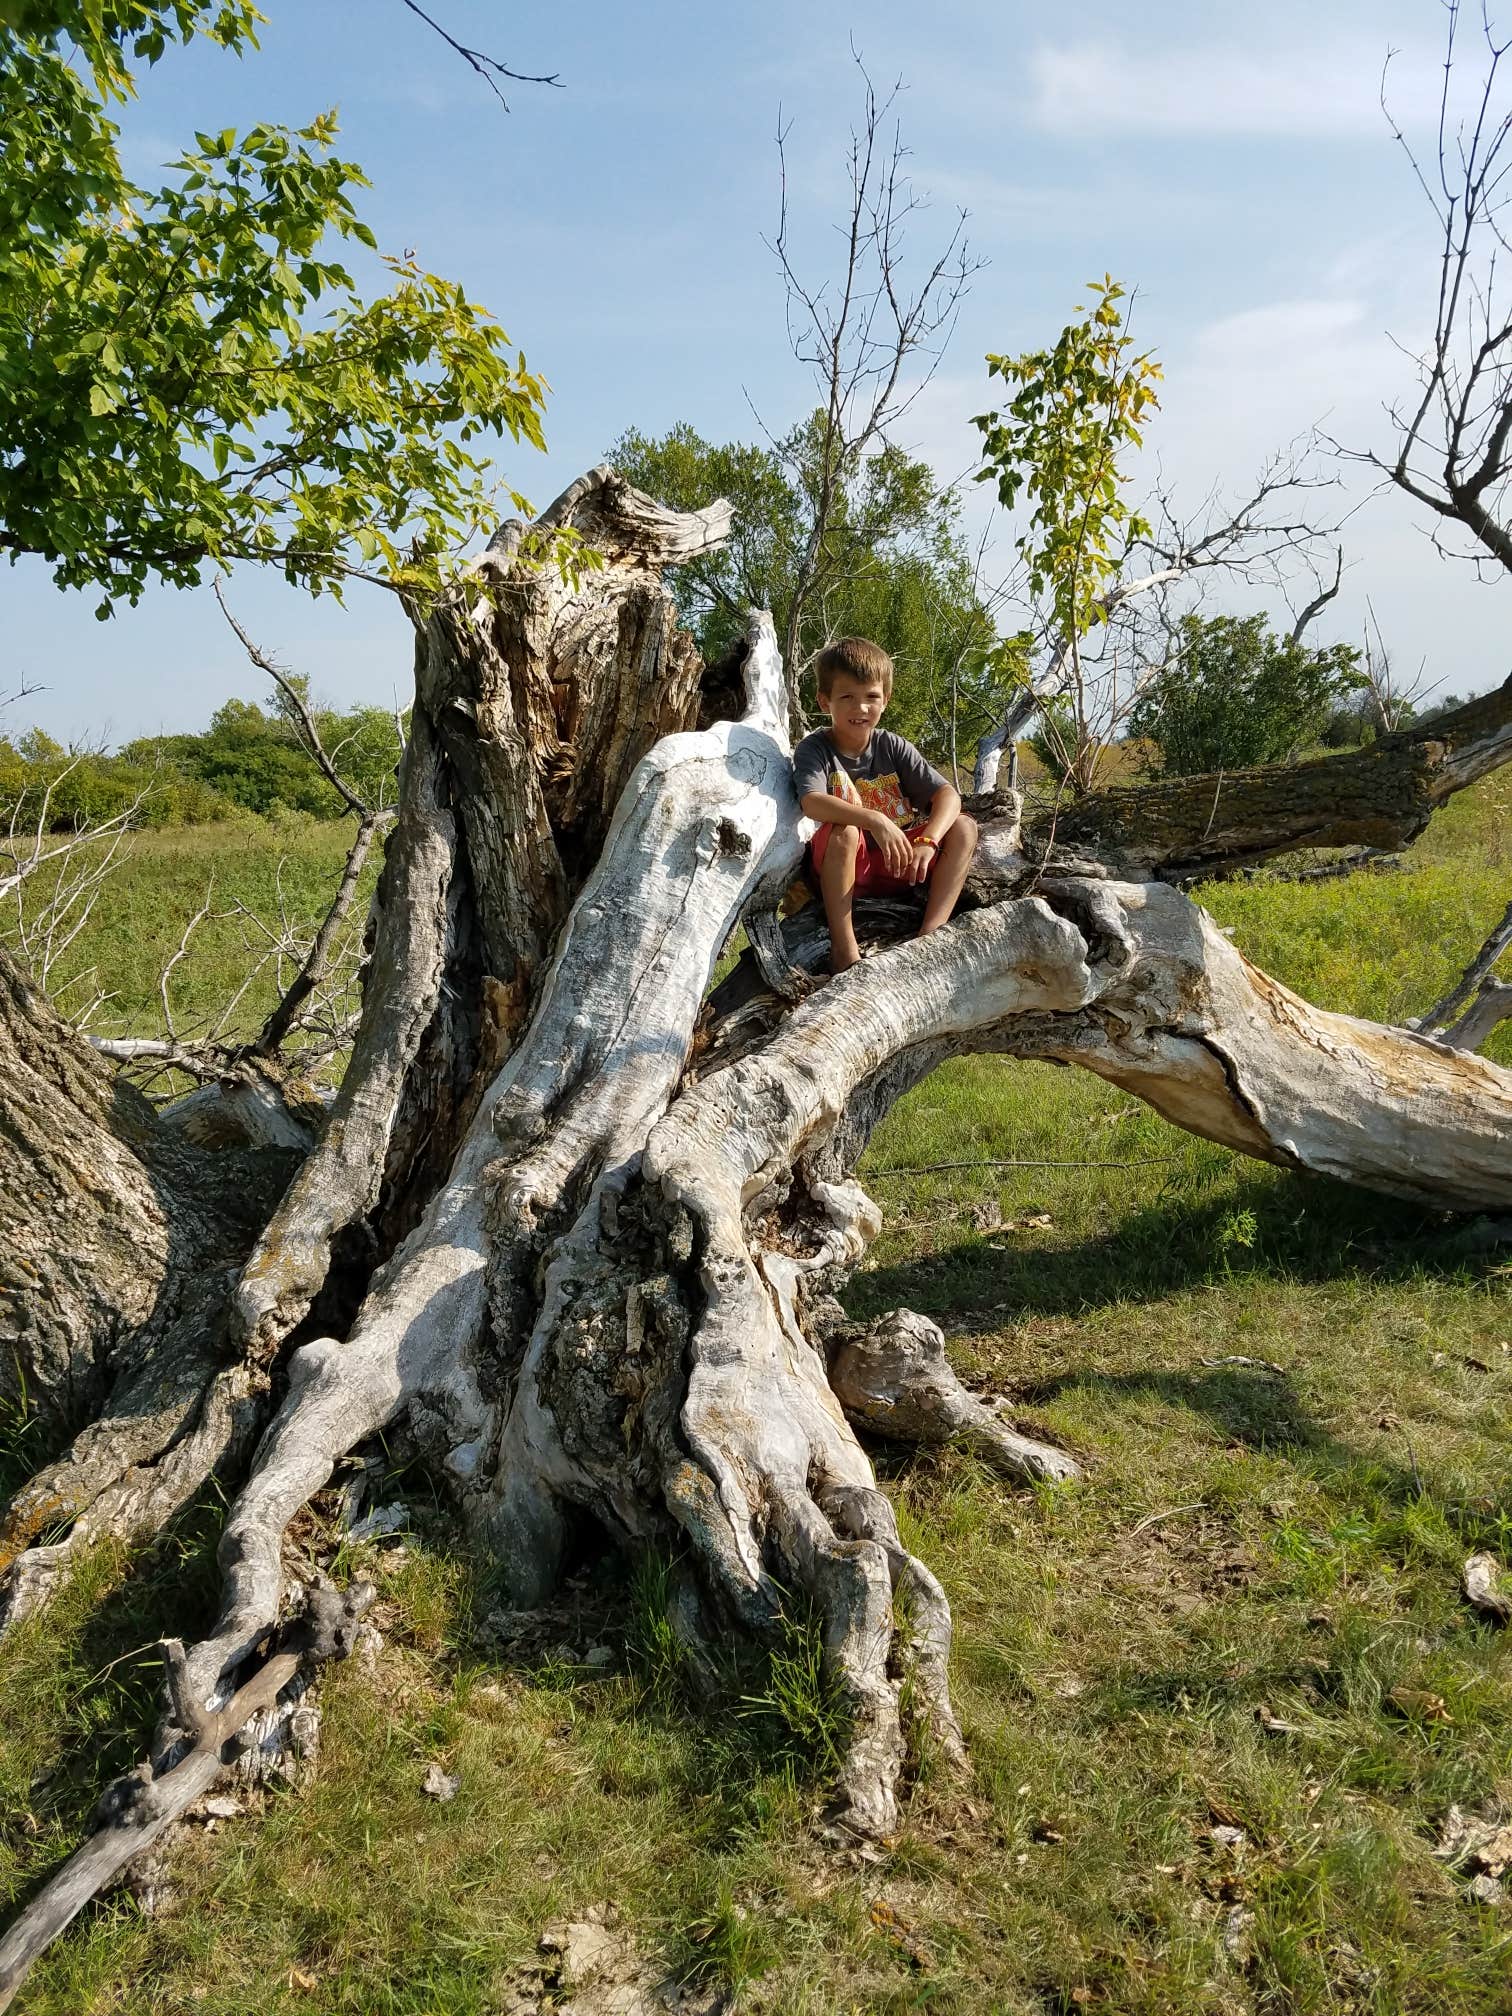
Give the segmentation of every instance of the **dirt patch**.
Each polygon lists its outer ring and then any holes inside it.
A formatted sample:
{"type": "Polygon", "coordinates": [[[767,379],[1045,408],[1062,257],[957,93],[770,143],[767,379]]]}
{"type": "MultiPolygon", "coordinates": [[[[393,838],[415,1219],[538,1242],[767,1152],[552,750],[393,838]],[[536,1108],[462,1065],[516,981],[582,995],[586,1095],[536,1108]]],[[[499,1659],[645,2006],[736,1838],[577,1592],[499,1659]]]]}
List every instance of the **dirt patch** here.
{"type": "Polygon", "coordinates": [[[729,2003],[722,1990],[684,1986],[666,1978],[665,1967],[641,1952],[612,1905],[590,1906],[580,1917],[548,1924],[539,1942],[539,1961],[516,1974],[497,2006],[501,2016],[720,2016],[729,2003]]]}

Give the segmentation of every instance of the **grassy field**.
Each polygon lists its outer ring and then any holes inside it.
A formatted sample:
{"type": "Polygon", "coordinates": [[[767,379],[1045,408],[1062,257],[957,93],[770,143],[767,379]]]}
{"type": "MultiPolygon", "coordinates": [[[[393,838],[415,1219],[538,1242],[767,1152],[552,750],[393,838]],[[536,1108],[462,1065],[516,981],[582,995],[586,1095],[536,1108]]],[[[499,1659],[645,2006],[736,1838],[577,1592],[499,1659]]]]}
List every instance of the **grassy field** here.
{"type": "MultiPolygon", "coordinates": [[[[50,991],[75,1016],[98,993],[105,997],[86,1023],[91,1032],[107,1035],[166,1035],[159,978],[172,960],[166,991],[176,1034],[190,1040],[215,1032],[230,1041],[254,1035],[296,970],[273,949],[276,940],[291,933],[306,946],[333,897],[354,829],[352,820],[318,822],[306,814],[292,814],[277,822],[246,816],[219,824],[165,828],[132,836],[103,886],[84,927],[57,959],[49,976],[50,991]],[[179,956],[186,923],[204,909],[207,913],[179,956]],[[212,1028],[233,999],[235,1004],[224,1028],[212,1028]]],[[[42,870],[26,887],[30,912],[43,914],[57,884],[42,870]]],[[[377,867],[368,862],[352,912],[352,936],[359,933],[377,867]]],[[[15,944],[14,916],[0,916],[7,943],[15,944]]],[[[75,909],[56,933],[61,943],[78,913],[75,909]]]]}
{"type": "MultiPolygon", "coordinates": [[[[915,2011],[1069,2016],[1078,2011],[1491,2016],[1512,2010],[1512,1904],[1485,1906],[1433,1851],[1450,1807],[1512,1817],[1512,1643],[1461,1601],[1460,1564],[1478,1547],[1512,1560],[1512,1265],[1479,1227],[1254,1166],[1186,1136],[1082,1074],[975,1059],[941,1070],[894,1113],[864,1167],[890,1223],[849,1295],[858,1314],[906,1303],[941,1322],[960,1371],[1087,1459],[1089,1483],[1071,1491],[1012,1490],[961,1455],[878,1460],[907,1537],[944,1580],[958,1621],[953,1679],[975,1766],[963,1787],[920,1756],[900,1838],[874,1859],[827,1850],[815,1828],[835,1722],[801,1618],[778,1657],[713,1703],[687,1688],[667,1644],[657,1572],[589,1563],[554,1616],[509,1637],[485,1565],[459,1553],[444,1508],[412,1477],[413,1533],[342,1557],[380,1581],[382,1649],[332,1674],[318,1774],[304,1792],[256,1797],[252,1816],[192,1830],[155,1917],[124,1896],[94,1911],[39,1971],[22,2007],[41,2016],[180,2011],[499,2016],[568,2000],[537,1946],[546,1925],[600,1908],[615,1944],[642,1952],[648,1983],[677,1980],[752,2016],[915,2011]],[[461,1781],[449,1804],[421,1791],[433,1762],[461,1781]]],[[[75,1840],[102,1783],[136,1756],[154,1715],[155,1635],[202,1624],[213,1598],[214,1499],[133,1569],[104,1551],[0,1666],[0,1889],[25,1891],[75,1840]]],[[[1512,859],[1512,782],[1493,779],[1450,807],[1405,873],[1326,884],[1226,884],[1203,899],[1257,961],[1324,1005],[1393,1019],[1426,1006],[1506,904],[1512,859]]],[[[118,942],[150,977],[149,917],[171,935],[207,864],[267,883],[268,850],[226,859],[211,834],[138,852],[136,915],[118,942]]]]}

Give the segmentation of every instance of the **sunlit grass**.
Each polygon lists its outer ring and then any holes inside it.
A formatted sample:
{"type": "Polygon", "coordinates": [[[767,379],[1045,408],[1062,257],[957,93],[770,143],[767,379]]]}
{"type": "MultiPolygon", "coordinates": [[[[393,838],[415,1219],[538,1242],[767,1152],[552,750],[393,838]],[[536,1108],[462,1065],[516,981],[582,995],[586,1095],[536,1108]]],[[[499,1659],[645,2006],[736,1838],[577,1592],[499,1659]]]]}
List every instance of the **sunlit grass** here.
{"type": "MultiPolygon", "coordinates": [[[[1464,1606],[1458,1572],[1478,1547],[1512,1562],[1512,1269],[1474,1225],[1250,1164],[1185,1135],[1089,1075],[982,1059],[950,1064],[903,1102],[872,1142],[861,1173],[890,1223],[848,1296],[858,1316],[902,1304],[933,1314],[963,1375],[1086,1459],[1088,1483],[1070,1491],[1011,1489],[966,1456],[874,1453],[906,1540],[942,1576],[957,1622],[952,1679],[975,1765],[964,1787],[926,1771],[882,1860],[838,1855],[819,1840],[823,1753],[836,1728],[802,1617],[767,1669],[712,1688],[688,1667],[671,1620],[674,1558],[594,1563],[553,1638],[524,1655],[497,1635],[488,1566],[460,1553],[447,1513],[408,1477],[419,1533],[343,1560],[379,1579],[383,1652],[331,1674],[320,1768],[313,1786],[181,1846],[172,1905],[150,1922],[124,1899],[94,1909],[40,1969],[24,2008],[41,2016],[170,2011],[467,2012],[511,2010],[547,1922],[613,1903],[665,1975],[733,1989],[737,2012],[1116,2012],[1495,2016],[1512,2008],[1508,1913],[1473,1904],[1430,1851],[1449,1806],[1512,1805],[1512,1642],[1464,1606]],[[431,1761],[462,1779],[457,1799],[439,1806],[419,1789],[431,1761]]],[[[213,1588],[213,1502],[135,1569],[102,1554],[0,1665],[0,1877],[18,1893],[55,1865],[152,1721],[157,1631],[196,1628],[213,1588]]],[[[1200,894],[1248,954],[1325,1006],[1389,1017],[1420,1011],[1454,974],[1512,893],[1506,786],[1493,779],[1451,807],[1405,872],[1333,884],[1228,884],[1200,894]]]]}

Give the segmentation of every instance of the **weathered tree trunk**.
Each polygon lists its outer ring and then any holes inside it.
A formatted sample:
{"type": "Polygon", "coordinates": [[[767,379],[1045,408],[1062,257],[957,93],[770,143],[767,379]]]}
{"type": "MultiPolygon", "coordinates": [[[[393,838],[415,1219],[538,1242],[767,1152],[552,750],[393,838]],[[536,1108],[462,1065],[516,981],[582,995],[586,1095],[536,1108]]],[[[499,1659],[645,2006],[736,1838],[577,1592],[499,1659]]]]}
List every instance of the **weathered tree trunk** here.
{"type": "Polygon", "coordinates": [[[156,1119],[151,1106],[66,1028],[11,960],[0,951],[0,1393],[11,1409],[31,1413],[47,1438],[80,1427],[65,1457],[41,1469],[0,1514],[0,1628],[45,1598],[72,1549],[101,1534],[155,1532],[230,1453],[245,1446],[259,1419],[255,1380],[244,1366],[226,1368],[218,1350],[226,1309],[251,1243],[272,1210],[297,1158],[287,1151],[237,1147],[212,1153],[156,1119]]]}
{"type": "MultiPolygon", "coordinates": [[[[204,1468],[238,1446],[182,1425],[223,1390],[266,1428],[223,1530],[224,1607],[213,1633],[183,1658],[153,1765],[121,1812],[139,1828],[173,1805],[166,1781],[188,1755],[205,1774],[238,1690],[286,1656],[284,1529],[350,1449],[400,1420],[451,1483],[459,1513],[529,1605],[552,1587],[572,1526],[586,1518],[630,1549],[673,1540],[694,1566],[679,1595],[681,1628],[706,1639],[769,1630],[788,1590],[809,1597],[852,1722],[834,1818],[861,1834],[894,1825],[908,1699],[948,1756],[962,1755],[948,1690],[949,1604],[935,1577],[905,1548],[856,1429],[905,1443],[963,1438],[1011,1476],[1074,1477],[1070,1455],[1026,1439],[954,1379],[935,1326],[905,1310],[857,1330],[833,1297],[881,1223],[850,1171],[886,1107],[947,1055],[974,1050],[1075,1062],[1135,1092],[1182,1126],[1261,1158],[1460,1208],[1512,1208],[1512,1075],[1445,1043],[1320,1012],[1257,972],[1163,876],[1214,863],[1219,830],[1233,860],[1265,852],[1258,779],[1247,782],[1243,819],[1168,794],[1141,842],[1129,792],[1064,835],[1022,830],[1010,795],[979,802],[984,836],[965,914],[931,939],[895,944],[909,907],[877,905],[868,921],[888,950],[813,992],[827,949],[815,905],[779,928],[774,909],[801,859],[783,676],[769,617],[754,615],[736,695],[705,672],[677,625],[662,571],[724,535],[727,513],[675,518],[601,469],[571,487],[547,520],[575,526],[606,562],[574,588],[522,564],[517,526],[486,555],[469,590],[420,622],[414,728],[375,909],[362,1032],[324,1129],[222,1299],[199,1315],[178,1443],[204,1468]],[[710,997],[715,961],[742,920],[752,948],[710,997]]],[[[111,1241],[158,1177],[158,1282],[177,1279],[172,1248],[227,1251],[231,1220],[198,1201],[215,1158],[173,1163],[163,1125],[131,1107],[142,1141],[125,1147],[115,1084],[49,1021],[54,1063],[2,1087],[11,1132],[44,1095],[74,1159],[57,1180],[76,1216],[65,1269],[37,1278],[30,1359],[95,1405],[119,1366],[142,1373],[164,1288],[110,1284],[111,1241]]],[[[1341,758],[1334,806],[1400,797],[1399,824],[1509,752],[1505,708],[1483,714],[1358,786],[1341,758]]],[[[0,1952],[0,2007],[37,1947],[89,1893],[65,1870],[0,1952]]],[[[38,1515],[13,1511],[12,1591],[41,1593],[38,1515]]],[[[120,1465],[74,1530],[151,1523],[116,1509],[120,1465]]],[[[1329,794],[1283,772],[1277,832],[1329,794]]],[[[19,1180],[0,1176],[32,1249],[41,1237],[19,1180]]],[[[116,1842],[88,1866],[118,1867],[116,1842]]]]}
{"type": "Polygon", "coordinates": [[[1170,778],[1093,794],[1044,818],[1030,841],[1091,852],[1125,870],[1172,879],[1191,879],[1262,861],[1289,850],[1363,845],[1384,850],[1408,845],[1422,833],[1432,814],[1447,798],[1512,757],[1512,682],[1510,678],[1500,688],[1432,721],[1384,736],[1365,748],[1312,762],[1170,778]]]}

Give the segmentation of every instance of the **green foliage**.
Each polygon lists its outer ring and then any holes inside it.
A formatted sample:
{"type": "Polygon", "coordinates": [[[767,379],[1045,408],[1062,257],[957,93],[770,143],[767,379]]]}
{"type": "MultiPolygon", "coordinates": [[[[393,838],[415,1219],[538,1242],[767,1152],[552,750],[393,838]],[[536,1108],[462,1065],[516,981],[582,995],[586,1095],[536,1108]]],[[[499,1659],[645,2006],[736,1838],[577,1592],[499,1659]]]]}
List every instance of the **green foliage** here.
{"type": "Polygon", "coordinates": [[[770,1929],[761,1917],[740,1903],[728,1878],[715,1883],[708,1899],[691,1910],[680,1925],[670,1955],[674,1972],[687,1984],[715,1983],[733,1994],[759,1977],[773,1965],[774,1943],[770,1929]]]}
{"type": "Polygon", "coordinates": [[[1125,290],[1107,276],[1088,284],[1093,306],[1064,328],[1054,348],[1012,356],[988,354],[988,371],[1014,389],[1008,408],[975,416],[986,458],[977,480],[995,480],[1002,503],[1012,509],[1022,493],[1033,506],[1028,527],[1016,543],[1034,596],[1050,595],[1056,636],[1074,642],[1103,619],[1103,596],[1118,574],[1128,547],[1149,532],[1148,524],[1126,502],[1121,458],[1126,448],[1142,446],[1144,417],[1159,407],[1154,385],[1163,372],[1150,353],[1136,353],[1119,307],[1125,290]]]}
{"type": "Polygon", "coordinates": [[[364,175],[333,152],[337,120],[328,111],[297,131],[269,125],[197,135],[164,187],[147,191],[125,176],[107,106],[132,94],[133,68],[198,35],[237,51],[254,45],[257,14],[244,0],[7,0],[0,12],[0,462],[0,548],[44,556],[60,585],[100,587],[99,615],[155,578],[185,586],[236,558],[271,562],[316,593],[365,568],[412,589],[436,585],[452,545],[496,521],[489,466],[472,445],[489,434],[540,445],[544,382],[510,351],[504,331],[456,285],[403,258],[383,258],[388,290],[367,301],[332,248],[377,248],[353,204],[364,175]]]}
{"type": "MultiPolygon", "coordinates": [[[[844,476],[834,500],[817,572],[824,588],[800,610],[797,659],[800,669],[832,635],[865,635],[889,650],[897,672],[889,723],[942,757],[947,755],[951,687],[969,704],[988,677],[987,660],[995,641],[992,621],[977,591],[971,554],[960,534],[955,501],[942,493],[929,466],[888,443],[844,476]]],[[[727,546],[675,570],[668,584],[706,659],[715,659],[743,637],[748,607],[768,607],[784,636],[798,595],[822,483],[823,415],[815,414],[772,447],[707,442],[686,422],[653,439],[631,429],[612,445],[607,457],[630,481],[680,511],[701,508],[723,496],[735,507],[735,533],[727,546]]]]}
{"type": "MultiPolygon", "coordinates": [[[[160,745],[171,761],[239,807],[265,815],[293,809],[324,819],[339,817],[346,809],[301,742],[286,709],[267,714],[255,703],[231,698],[214,714],[209,729],[198,736],[177,736],[160,745]]],[[[378,805],[393,797],[394,773],[401,750],[394,718],[379,708],[363,707],[344,714],[316,707],[312,714],[328,753],[366,802],[378,805]]],[[[132,753],[154,745],[129,744],[132,753]]]]}
{"type": "Polygon", "coordinates": [[[630,481],[674,510],[697,510],[723,497],[734,507],[733,535],[724,546],[674,569],[668,579],[683,620],[693,631],[705,660],[715,660],[744,636],[746,612],[751,605],[771,608],[781,629],[803,538],[803,500],[776,451],[744,443],[712,444],[684,421],[657,438],[630,428],[612,444],[605,458],[630,481]]]}
{"type": "Polygon", "coordinates": [[[741,1711],[757,1735],[764,1756],[804,1777],[833,1775],[844,1763],[852,1715],[838,1676],[826,1668],[821,1621],[802,1605],[783,1609],[775,1640],[768,1650],[763,1686],[743,1699],[741,1711]]]}
{"type": "MultiPolygon", "coordinates": [[[[76,832],[134,809],[131,824],[140,826],[193,825],[223,820],[241,811],[273,816],[296,811],[323,821],[343,817],[347,808],[302,745],[289,708],[281,703],[270,714],[255,703],[233,698],[219,708],[205,732],[135,739],[113,754],[88,749],[68,750],[36,727],[15,741],[0,737],[0,824],[24,831],[76,832]]],[[[394,715],[374,706],[340,711],[313,705],[310,710],[325,747],[343,776],[369,805],[381,806],[393,800],[400,742],[394,715]]]]}
{"type": "Polygon", "coordinates": [[[131,813],[130,824],[143,826],[194,825],[223,819],[234,813],[234,805],[191,772],[161,758],[148,743],[116,755],[90,750],[69,751],[35,728],[16,741],[0,736],[0,827],[25,832],[75,833],[131,813]]]}
{"type": "Polygon", "coordinates": [[[669,1555],[653,1547],[637,1554],[632,1568],[626,1622],[626,1648],[633,1669],[644,1678],[648,1699],[665,1710],[683,1706],[690,1678],[685,1648],[672,1619],[674,1596],[674,1563],[669,1555]]]}
{"type": "Polygon", "coordinates": [[[1191,615],[1181,620],[1177,648],[1144,690],[1129,719],[1130,733],[1159,745],[1161,770],[1171,774],[1191,774],[1284,761],[1319,740],[1338,702],[1357,685],[1357,651],[1342,643],[1318,650],[1270,631],[1263,616],[1203,618],[1191,615]]]}

